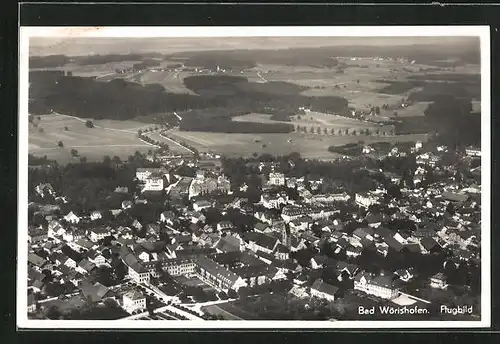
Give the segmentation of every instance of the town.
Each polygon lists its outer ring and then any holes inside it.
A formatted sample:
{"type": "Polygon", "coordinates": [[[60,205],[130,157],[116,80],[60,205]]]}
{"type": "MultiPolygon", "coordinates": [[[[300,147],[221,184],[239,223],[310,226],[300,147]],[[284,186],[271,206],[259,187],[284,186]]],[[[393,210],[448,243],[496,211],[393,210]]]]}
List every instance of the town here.
{"type": "Polygon", "coordinates": [[[265,154],[247,158],[232,158],[213,153],[175,154],[164,147],[131,156],[127,161],[106,157],[100,162],[81,162],[62,166],[50,162],[29,168],[29,223],[28,230],[28,312],[31,319],[241,320],[480,320],[481,176],[481,150],[475,147],[453,148],[430,141],[360,144],[348,147],[351,154],[327,162],[307,159],[296,153],[280,156],[265,154]],[[441,311],[466,306],[471,312],[441,311]]]}

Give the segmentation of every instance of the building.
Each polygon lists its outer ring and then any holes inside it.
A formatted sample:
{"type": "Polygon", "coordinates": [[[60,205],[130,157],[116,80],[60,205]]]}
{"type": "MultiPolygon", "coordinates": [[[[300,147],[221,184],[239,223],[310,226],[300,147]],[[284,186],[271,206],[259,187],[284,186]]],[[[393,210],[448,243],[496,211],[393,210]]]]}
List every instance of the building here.
{"type": "Polygon", "coordinates": [[[356,205],[367,208],[371,206],[371,205],[378,204],[380,198],[376,196],[371,193],[356,193],[355,198],[356,205]]]}
{"type": "Polygon", "coordinates": [[[230,181],[223,175],[216,177],[218,178],[207,177],[203,171],[198,171],[196,178],[194,178],[189,186],[188,193],[190,199],[199,195],[205,195],[213,193],[219,193],[226,194],[230,193],[231,189],[230,181]]]}
{"type": "Polygon", "coordinates": [[[103,228],[95,228],[90,231],[89,239],[93,242],[97,242],[105,238],[106,237],[111,235],[109,229],[103,228]]]}
{"type": "Polygon", "coordinates": [[[467,148],[466,149],[466,154],[471,157],[480,157],[481,155],[481,150],[478,148],[473,147],[469,147],[467,148]]]}
{"type": "Polygon", "coordinates": [[[247,284],[241,277],[237,275],[233,272],[228,270],[211,259],[205,256],[201,256],[196,259],[196,266],[195,271],[200,278],[208,284],[222,290],[227,292],[230,289],[237,291],[241,287],[247,286],[247,284]]]}
{"type": "Polygon", "coordinates": [[[359,272],[356,276],[354,280],[354,289],[362,291],[368,294],[374,295],[381,298],[388,299],[392,299],[398,296],[399,292],[397,287],[395,285],[393,276],[389,276],[382,274],[376,276],[363,272],[359,272]]]}
{"type": "Polygon", "coordinates": [[[271,185],[281,186],[285,185],[285,177],[283,173],[278,173],[272,172],[274,173],[270,173],[269,176],[268,184],[271,185]]]}
{"type": "Polygon", "coordinates": [[[447,283],[445,275],[442,273],[438,273],[430,277],[430,286],[433,288],[437,289],[446,290],[448,287],[448,283],[447,283]]]}
{"type": "Polygon", "coordinates": [[[136,264],[130,265],[128,271],[129,277],[138,283],[145,284],[149,284],[150,280],[150,271],[140,264],[138,263],[134,263],[136,264]]]}
{"type": "Polygon", "coordinates": [[[318,298],[325,299],[328,301],[333,302],[335,299],[335,295],[338,291],[338,287],[329,284],[322,281],[324,280],[320,279],[317,279],[313,284],[311,287],[310,293],[312,297],[316,297],[318,298]]]}
{"type": "Polygon", "coordinates": [[[142,192],[148,192],[163,191],[164,187],[164,182],[163,175],[162,175],[158,173],[152,173],[152,174],[148,176],[145,180],[145,184],[143,190],[142,188],[142,192]]]}
{"type": "Polygon", "coordinates": [[[343,192],[345,193],[331,194],[321,194],[313,195],[309,198],[305,201],[312,204],[329,204],[337,202],[344,202],[349,200],[351,198],[350,197],[347,193],[343,192]]]}
{"type": "Polygon", "coordinates": [[[28,313],[35,313],[37,308],[37,302],[33,293],[29,293],[28,296],[27,300],[28,310],[27,308],[28,313]]]}
{"type": "Polygon", "coordinates": [[[157,270],[158,264],[160,265],[162,269],[172,276],[191,275],[195,273],[196,263],[191,259],[176,258],[172,259],[160,260],[155,262],[151,262],[144,265],[145,269],[148,269],[152,277],[159,277],[159,274],[157,270]]]}
{"type": "Polygon", "coordinates": [[[75,223],[73,224],[79,223],[80,219],[80,217],[79,217],[71,211],[71,212],[67,214],[64,218],[64,220],[70,223],[75,223]]]}
{"type": "Polygon", "coordinates": [[[289,222],[300,218],[304,216],[309,216],[313,220],[323,219],[331,216],[337,211],[333,209],[326,207],[306,206],[308,207],[291,206],[287,206],[283,208],[281,216],[285,222],[289,222]]]}
{"type": "Polygon", "coordinates": [[[28,230],[28,242],[34,244],[39,243],[37,242],[42,242],[48,239],[48,230],[47,228],[39,227],[30,227],[28,230]]]}
{"type": "Polygon", "coordinates": [[[266,194],[262,194],[261,196],[261,200],[260,201],[265,208],[272,209],[279,209],[281,205],[287,204],[288,202],[288,196],[285,192],[281,194],[273,195],[266,194]]]}
{"type": "Polygon", "coordinates": [[[200,211],[203,209],[209,208],[212,206],[211,202],[210,202],[206,200],[198,200],[200,201],[195,201],[193,204],[193,210],[196,211],[200,211]]]}
{"type": "Polygon", "coordinates": [[[168,172],[163,168],[138,168],[136,171],[136,177],[139,181],[144,182],[152,175],[154,174],[158,175],[162,175],[162,176],[168,172]]]}
{"type": "Polygon", "coordinates": [[[134,290],[133,290],[123,295],[123,307],[127,312],[132,313],[138,310],[142,310],[146,309],[146,299],[144,295],[138,291],[134,290]]]}

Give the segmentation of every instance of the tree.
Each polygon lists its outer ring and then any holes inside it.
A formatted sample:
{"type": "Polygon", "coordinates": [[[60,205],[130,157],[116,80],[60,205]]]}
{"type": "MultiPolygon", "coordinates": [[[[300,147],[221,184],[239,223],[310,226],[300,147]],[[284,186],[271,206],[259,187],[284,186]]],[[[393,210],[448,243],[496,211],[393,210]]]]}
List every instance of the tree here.
{"type": "Polygon", "coordinates": [[[349,134],[349,130],[347,129],[345,129],[345,135],[348,135],[349,134]]]}
{"type": "Polygon", "coordinates": [[[66,125],[64,128],[65,131],[69,131],[69,129],[66,125]]]}
{"type": "Polygon", "coordinates": [[[331,135],[335,135],[335,130],[333,127],[331,130],[331,135]]]}
{"type": "Polygon", "coordinates": [[[314,127],[311,127],[310,129],[310,133],[313,134],[314,134],[315,130],[314,127]]]}
{"type": "Polygon", "coordinates": [[[58,142],[58,147],[63,148],[64,146],[63,142],[61,141],[58,142]]]}
{"type": "Polygon", "coordinates": [[[380,109],[380,108],[381,107],[377,106],[375,108],[375,113],[376,115],[380,115],[380,111],[381,113],[380,109]]]}
{"type": "Polygon", "coordinates": [[[326,128],[325,127],[323,131],[326,136],[328,133],[328,129],[326,128]]]}
{"type": "Polygon", "coordinates": [[[356,136],[357,134],[356,130],[353,130],[352,133],[353,136],[356,136]]]}
{"type": "Polygon", "coordinates": [[[87,158],[85,156],[81,156],[83,157],[80,157],[80,163],[85,164],[87,162],[87,158]]]}
{"type": "Polygon", "coordinates": [[[318,126],[316,131],[318,135],[321,134],[321,128],[319,127],[318,126]]]}
{"type": "Polygon", "coordinates": [[[71,156],[74,157],[78,157],[78,151],[75,149],[71,149],[71,156]]]}
{"type": "Polygon", "coordinates": [[[122,162],[120,157],[116,156],[115,155],[112,159],[112,162],[115,164],[121,164],[122,162]]]}
{"type": "Polygon", "coordinates": [[[89,120],[88,119],[85,123],[86,127],[89,128],[93,128],[94,126],[93,122],[89,120]]]}

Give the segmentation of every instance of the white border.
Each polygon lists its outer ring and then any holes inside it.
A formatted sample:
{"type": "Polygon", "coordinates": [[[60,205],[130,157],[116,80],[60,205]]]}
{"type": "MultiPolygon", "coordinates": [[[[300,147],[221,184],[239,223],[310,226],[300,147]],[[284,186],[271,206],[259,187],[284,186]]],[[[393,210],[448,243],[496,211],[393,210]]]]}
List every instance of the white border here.
{"type": "Polygon", "coordinates": [[[377,328],[381,329],[482,328],[491,326],[491,257],[490,227],[491,143],[490,125],[491,121],[490,58],[490,30],[488,26],[369,26],[347,27],[231,27],[229,31],[227,27],[48,27],[20,27],[20,49],[19,53],[20,71],[18,159],[18,217],[17,326],[21,329],[217,329],[241,329],[245,328],[266,329],[350,329],[377,328]],[[482,208],[481,221],[482,225],[481,246],[481,321],[281,321],[169,321],[105,320],[92,321],[88,320],[71,321],[45,320],[32,320],[27,318],[27,216],[28,192],[27,188],[28,164],[28,74],[29,50],[29,37],[56,37],[192,37],[358,37],[425,37],[464,36],[480,38],[481,58],[482,164],[482,208]]]}

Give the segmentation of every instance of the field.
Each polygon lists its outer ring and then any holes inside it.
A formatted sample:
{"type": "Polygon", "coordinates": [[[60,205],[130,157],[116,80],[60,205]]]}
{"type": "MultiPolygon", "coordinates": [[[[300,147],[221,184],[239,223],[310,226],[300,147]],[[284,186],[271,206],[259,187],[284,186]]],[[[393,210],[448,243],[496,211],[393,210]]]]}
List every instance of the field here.
{"type": "Polygon", "coordinates": [[[283,155],[298,151],[303,157],[313,159],[330,159],[338,157],[338,155],[328,152],[327,148],[332,145],[340,145],[362,141],[366,143],[382,141],[408,141],[425,140],[425,135],[407,135],[394,137],[376,136],[341,136],[321,135],[297,133],[283,134],[230,134],[199,132],[188,132],[172,130],[168,132],[169,137],[184,141],[196,148],[201,152],[216,152],[230,156],[250,156],[254,153],[262,154],[283,155]]]}
{"type": "Polygon", "coordinates": [[[101,160],[106,155],[111,157],[116,156],[125,159],[136,151],[145,152],[154,147],[140,141],[136,136],[137,130],[148,124],[134,121],[124,121],[102,120],[93,121],[96,127],[90,129],[85,126],[85,120],[61,115],[52,114],[40,116],[37,129],[30,125],[28,138],[29,148],[29,153],[38,156],[46,155],[50,159],[56,159],[59,163],[79,161],[79,157],[73,158],[70,153],[71,149],[76,149],[80,156],[85,156],[88,161],[101,160]],[[63,141],[64,148],[58,147],[58,141],[63,141]],[[43,128],[43,134],[38,130],[43,128]]]}
{"type": "Polygon", "coordinates": [[[424,112],[428,106],[431,102],[420,102],[412,104],[411,105],[397,110],[398,117],[407,117],[424,116],[424,112]]]}
{"type": "MultiPolygon", "coordinates": [[[[325,128],[329,130],[334,129],[346,129],[353,130],[351,129],[359,130],[368,128],[372,130],[389,131],[393,129],[388,126],[383,128],[372,123],[360,121],[355,119],[309,111],[305,115],[292,117],[290,122],[283,122],[285,123],[289,123],[295,126],[304,126],[308,128],[312,127],[316,128],[320,126],[322,131],[325,128]]],[[[247,115],[234,117],[232,121],[243,121],[267,123],[278,123],[270,118],[270,115],[256,113],[252,113],[247,115]]]]}
{"type": "Polygon", "coordinates": [[[143,84],[159,84],[165,87],[166,92],[175,93],[181,93],[194,94],[194,92],[186,88],[183,82],[184,78],[193,74],[189,72],[169,71],[146,71],[140,75],[137,81],[143,84]]]}

